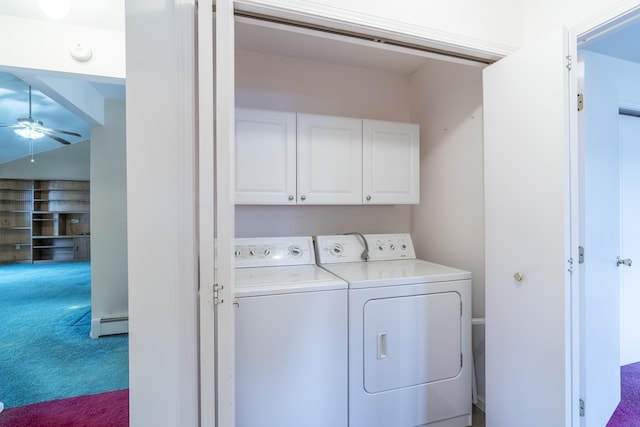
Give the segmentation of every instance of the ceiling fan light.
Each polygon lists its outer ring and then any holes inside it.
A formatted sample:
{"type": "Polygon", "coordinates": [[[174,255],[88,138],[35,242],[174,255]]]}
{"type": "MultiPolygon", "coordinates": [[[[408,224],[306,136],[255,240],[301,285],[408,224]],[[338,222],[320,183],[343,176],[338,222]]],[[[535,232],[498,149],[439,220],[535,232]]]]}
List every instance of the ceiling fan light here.
{"type": "Polygon", "coordinates": [[[37,139],[41,138],[45,136],[44,133],[41,132],[37,130],[30,128],[19,128],[14,130],[15,133],[24,138],[31,139],[37,139]]]}

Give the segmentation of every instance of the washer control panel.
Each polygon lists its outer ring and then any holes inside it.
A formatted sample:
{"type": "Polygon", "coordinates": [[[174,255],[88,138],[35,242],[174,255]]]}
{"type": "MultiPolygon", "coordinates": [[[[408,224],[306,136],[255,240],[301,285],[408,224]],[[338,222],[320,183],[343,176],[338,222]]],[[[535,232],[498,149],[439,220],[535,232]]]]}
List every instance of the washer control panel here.
{"type": "Polygon", "coordinates": [[[411,237],[407,232],[399,234],[354,234],[334,235],[316,236],[316,246],[318,263],[323,264],[366,261],[376,261],[410,259],[415,259],[415,252],[411,237]]]}
{"type": "Polygon", "coordinates": [[[253,267],[279,266],[300,265],[315,264],[315,256],[313,248],[313,242],[311,236],[295,236],[293,237],[239,238],[235,239],[234,257],[236,268],[253,267]]]}

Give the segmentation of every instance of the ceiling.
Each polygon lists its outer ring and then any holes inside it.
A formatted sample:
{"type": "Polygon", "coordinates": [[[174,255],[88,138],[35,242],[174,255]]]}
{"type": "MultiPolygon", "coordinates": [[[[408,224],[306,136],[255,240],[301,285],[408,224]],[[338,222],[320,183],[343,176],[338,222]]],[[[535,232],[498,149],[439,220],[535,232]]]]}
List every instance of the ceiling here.
{"type": "MultiPolygon", "coordinates": [[[[18,118],[25,118],[29,116],[28,92],[29,84],[33,85],[32,96],[32,116],[34,120],[43,122],[44,127],[80,133],[81,137],[57,134],[72,143],[89,140],[91,122],[86,120],[80,112],[64,104],[61,94],[54,91],[45,82],[52,75],[42,76],[25,70],[24,74],[16,75],[4,72],[0,68],[0,124],[7,125],[15,124],[18,118]]],[[[40,5],[41,0],[1,0],[0,5],[0,15],[12,16],[29,19],[54,21],[66,24],[85,26],[115,31],[124,31],[124,0],[67,0],[70,6],[68,15],[59,19],[53,19],[44,12],[40,5]]],[[[61,143],[45,136],[32,142],[15,134],[12,128],[0,127],[0,164],[30,156],[31,152],[36,153],[64,147],[61,143]]],[[[64,81],[70,84],[72,88],[77,88],[76,93],[88,90],[98,94],[95,99],[125,99],[125,84],[115,84],[90,82],[80,77],[62,78],[57,77],[57,81],[64,81]]]]}

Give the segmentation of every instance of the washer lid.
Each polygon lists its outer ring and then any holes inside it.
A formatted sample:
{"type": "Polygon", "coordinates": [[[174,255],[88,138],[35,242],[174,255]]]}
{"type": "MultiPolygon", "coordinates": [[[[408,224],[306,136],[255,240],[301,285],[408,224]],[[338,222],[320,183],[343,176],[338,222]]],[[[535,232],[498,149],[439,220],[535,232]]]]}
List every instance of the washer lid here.
{"type": "Polygon", "coordinates": [[[329,264],[325,264],[321,266],[339,277],[347,281],[350,289],[430,283],[458,280],[471,279],[470,272],[422,260],[406,260],[378,261],[329,264]]]}
{"type": "Polygon", "coordinates": [[[243,268],[235,268],[235,297],[285,294],[342,289],[347,289],[347,283],[315,265],[299,265],[297,266],[286,266],[243,268]]]}

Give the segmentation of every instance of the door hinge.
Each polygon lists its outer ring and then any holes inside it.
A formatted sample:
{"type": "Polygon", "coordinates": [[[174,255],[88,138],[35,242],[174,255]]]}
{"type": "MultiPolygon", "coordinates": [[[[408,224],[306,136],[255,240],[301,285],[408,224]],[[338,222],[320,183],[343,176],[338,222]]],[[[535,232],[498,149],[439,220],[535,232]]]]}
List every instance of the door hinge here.
{"type": "Polygon", "coordinates": [[[577,96],[578,100],[577,101],[577,109],[578,111],[582,111],[584,107],[584,94],[582,93],[578,93],[577,96]]]}
{"type": "Polygon", "coordinates": [[[460,366],[462,369],[463,365],[463,353],[460,353],[460,366]]]}
{"type": "Polygon", "coordinates": [[[572,68],[572,56],[570,55],[568,55],[566,56],[567,62],[566,68],[570,71],[572,68]]]}
{"type": "Polygon", "coordinates": [[[579,245],[578,251],[579,249],[579,253],[578,255],[579,259],[578,262],[579,264],[583,264],[584,262],[584,247],[580,246],[579,245]]]}
{"type": "Polygon", "coordinates": [[[568,272],[573,273],[574,269],[573,264],[574,266],[574,260],[573,258],[569,258],[567,261],[568,265],[568,272]]]}
{"type": "Polygon", "coordinates": [[[579,415],[580,417],[584,417],[585,415],[585,402],[583,399],[579,399],[579,415]]]}
{"type": "Polygon", "coordinates": [[[220,291],[225,288],[217,283],[213,285],[213,305],[218,305],[224,302],[224,301],[220,296],[220,291]]]}

